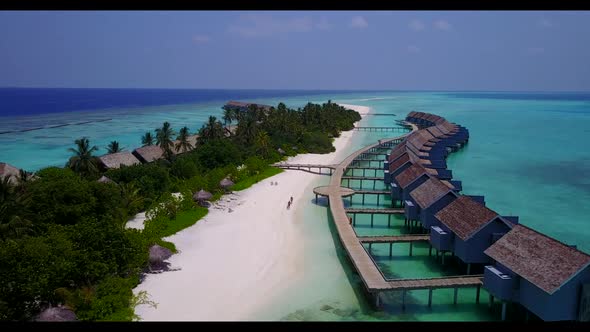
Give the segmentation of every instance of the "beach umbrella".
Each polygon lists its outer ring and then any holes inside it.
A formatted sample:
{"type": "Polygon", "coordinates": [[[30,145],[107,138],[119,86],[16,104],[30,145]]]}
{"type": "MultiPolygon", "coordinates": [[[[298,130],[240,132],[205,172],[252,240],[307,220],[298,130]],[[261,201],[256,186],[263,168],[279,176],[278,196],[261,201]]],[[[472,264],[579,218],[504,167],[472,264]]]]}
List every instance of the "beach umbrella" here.
{"type": "Polygon", "coordinates": [[[44,310],[39,314],[35,320],[38,321],[56,322],[59,321],[76,321],[77,317],[73,311],[69,307],[60,305],[56,307],[50,307],[44,310]]]}
{"type": "Polygon", "coordinates": [[[210,193],[201,189],[201,190],[193,195],[193,199],[196,201],[202,201],[210,199],[213,195],[210,193]]]}
{"type": "Polygon", "coordinates": [[[109,178],[105,176],[102,176],[101,178],[97,180],[98,182],[103,183],[114,183],[114,181],[109,178]]]}
{"type": "Polygon", "coordinates": [[[225,178],[221,181],[220,182],[220,186],[224,188],[227,188],[232,186],[235,184],[232,181],[227,178],[225,178]]]}

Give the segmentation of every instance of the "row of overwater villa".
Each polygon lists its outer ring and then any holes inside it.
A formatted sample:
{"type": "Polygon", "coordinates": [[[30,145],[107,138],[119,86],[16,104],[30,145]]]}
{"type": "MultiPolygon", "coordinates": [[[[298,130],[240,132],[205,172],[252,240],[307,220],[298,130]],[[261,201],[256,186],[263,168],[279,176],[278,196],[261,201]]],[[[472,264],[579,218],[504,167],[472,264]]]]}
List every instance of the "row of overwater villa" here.
{"type": "Polygon", "coordinates": [[[457,304],[457,289],[467,287],[477,287],[476,303],[479,303],[480,287],[489,293],[490,306],[495,299],[502,302],[502,320],[506,319],[506,304],[511,302],[524,308],[528,318],[530,312],[545,321],[588,321],[590,317],[590,255],[521,224],[517,216],[504,216],[487,207],[483,196],[463,195],[461,182],[453,179],[451,170],[446,168],[446,159],[449,154],[463,147],[469,140],[469,130],[437,115],[412,111],[406,118],[406,124],[411,124],[414,130],[408,134],[359,150],[334,169],[334,174],[337,178],[332,191],[329,186],[315,192],[330,197],[330,208],[342,242],[354,267],[363,281],[366,290],[375,297],[377,307],[383,292],[402,291],[402,306],[405,306],[405,293],[410,290],[429,289],[428,306],[432,304],[432,291],[441,288],[455,288],[454,304],[457,304]],[[439,278],[387,279],[382,271],[376,275],[377,264],[371,254],[371,245],[379,243],[389,243],[390,258],[392,245],[401,242],[410,243],[410,256],[414,242],[428,242],[430,255],[433,248],[444,265],[444,256],[452,256],[463,265],[464,274],[439,278]],[[383,164],[386,192],[391,198],[391,208],[371,209],[354,209],[344,207],[341,197],[354,194],[364,194],[385,194],[383,190],[362,190],[362,178],[375,181],[376,177],[346,176],[346,172],[355,168],[376,169],[370,166],[359,166],[367,155],[380,153],[385,147],[388,151],[383,164]],[[373,226],[373,214],[403,214],[406,226],[412,230],[412,234],[397,236],[358,236],[354,229],[354,217],[359,213],[370,214],[373,226]],[[340,185],[343,180],[348,180],[348,186],[352,178],[361,179],[361,189],[345,191],[340,185]]]}

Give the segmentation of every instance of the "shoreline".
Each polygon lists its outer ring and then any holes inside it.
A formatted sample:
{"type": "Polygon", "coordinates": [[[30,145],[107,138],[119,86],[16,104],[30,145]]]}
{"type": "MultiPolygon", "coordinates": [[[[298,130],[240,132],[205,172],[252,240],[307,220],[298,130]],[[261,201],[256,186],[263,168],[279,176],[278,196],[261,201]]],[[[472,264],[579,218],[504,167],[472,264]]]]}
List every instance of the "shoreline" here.
{"type": "MultiPolygon", "coordinates": [[[[144,281],[134,289],[134,293],[144,290],[148,292],[149,298],[158,304],[157,309],[144,305],[137,306],[136,313],[144,321],[249,320],[257,310],[266,306],[291,284],[303,277],[303,267],[304,236],[298,218],[297,208],[308,195],[306,189],[319,175],[296,171],[287,171],[266,179],[245,190],[224,196],[210,208],[209,214],[192,226],[164,240],[174,242],[179,252],[169,259],[172,268],[181,268],[177,271],[147,275],[144,281]],[[293,205],[290,210],[286,209],[287,202],[292,195],[293,205]]],[[[341,154],[352,141],[354,131],[343,132],[333,143],[337,151],[327,154],[304,154],[288,158],[287,163],[308,163],[331,164],[342,158],[341,154]]],[[[371,111],[369,107],[345,104],[339,104],[358,111],[362,118],[371,111]]]]}

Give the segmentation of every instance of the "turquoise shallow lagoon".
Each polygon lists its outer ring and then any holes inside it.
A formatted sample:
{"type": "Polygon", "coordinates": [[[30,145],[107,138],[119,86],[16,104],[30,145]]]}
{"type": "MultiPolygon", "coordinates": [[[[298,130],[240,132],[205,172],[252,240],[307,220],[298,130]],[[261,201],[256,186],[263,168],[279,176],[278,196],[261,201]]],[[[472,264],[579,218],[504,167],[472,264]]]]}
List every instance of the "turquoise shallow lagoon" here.
{"type": "MultiPolygon", "coordinates": [[[[281,101],[292,107],[301,107],[307,102],[325,102],[329,99],[336,102],[369,106],[377,113],[396,113],[397,117],[383,116],[367,116],[361,125],[376,126],[389,126],[412,110],[434,113],[467,127],[470,132],[470,141],[466,147],[448,158],[447,163],[455,179],[463,181],[463,194],[485,195],[487,205],[502,215],[518,215],[522,223],[590,253],[590,160],[590,149],[586,147],[590,134],[590,95],[577,93],[556,94],[405,92],[365,92],[249,99],[258,102],[275,104],[281,101]]],[[[401,294],[393,293],[384,298],[384,309],[375,313],[365,302],[360,281],[351,271],[350,265],[342,253],[326,207],[314,204],[311,189],[315,186],[328,183],[328,177],[319,177],[309,189],[309,199],[297,207],[305,246],[305,278],[290,284],[289,289],[251,319],[269,320],[387,320],[458,321],[499,320],[499,306],[488,309],[486,292],[482,291],[480,305],[475,305],[475,290],[460,289],[457,306],[453,304],[453,290],[438,290],[434,292],[432,309],[427,307],[428,291],[413,291],[408,293],[406,311],[401,311],[401,294]]],[[[19,125],[30,128],[41,124],[83,121],[87,119],[113,118],[111,121],[18,133],[0,135],[0,160],[31,170],[50,165],[63,165],[69,155],[67,151],[74,139],[83,135],[89,137],[92,143],[104,147],[110,140],[117,140],[129,150],[140,144],[140,137],[146,130],[155,128],[167,120],[177,129],[185,125],[196,131],[210,114],[220,117],[222,102],[205,103],[61,113],[34,117],[1,117],[0,131],[19,125]]],[[[416,245],[411,258],[408,254],[408,245],[395,245],[392,259],[387,245],[374,245],[372,252],[382,271],[391,278],[408,278],[462,274],[464,268],[449,258],[444,266],[429,255],[427,246],[416,245]]],[[[388,228],[386,216],[376,217],[372,228],[368,216],[357,216],[356,230],[359,235],[391,235],[404,233],[402,218],[392,218],[392,228],[388,228]]],[[[359,132],[347,153],[393,133],[359,132]]],[[[512,311],[508,319],[521,319],[520,313],[512,311]]],[[[353,206],[361,203],[360,197],[353,197],[353,206]]],[[[368,195],[365,204],[377,204],[368,195]]],[[[381,200],[381,208],[387,204],[381,200]]]]}

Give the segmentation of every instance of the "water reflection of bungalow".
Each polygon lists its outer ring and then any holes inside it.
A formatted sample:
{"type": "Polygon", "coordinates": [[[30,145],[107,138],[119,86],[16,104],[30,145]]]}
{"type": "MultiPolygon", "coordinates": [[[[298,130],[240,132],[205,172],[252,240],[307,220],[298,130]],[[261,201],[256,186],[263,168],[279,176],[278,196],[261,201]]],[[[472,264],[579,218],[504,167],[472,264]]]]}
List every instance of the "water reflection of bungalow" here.
{"type": "Polygon", "coordinates": [[[120,152],[104,155],[98,158],[101,165],[104,169],[117,169],[123,166],[129,166],[136,165],[141,163],[132,153],[127,151],[122,151],[124,152],[120,152]]]}
{"type": "MultiPolygon", "coordinates": [[[[480,203],[467,196],[461,196],[452,202],[435,214],[435,218],[440,221],[438,227],[431,228],[431,245],[440,251],[451,251],[463,262],[467,264],[467,273],[470,273],[471,264],[478,264],[489,263],[491,259],[483,252],[492,244],[512,228],[513,223],[480,203]]],[[[512,221],[518,221],[513,218],[512,221]]]]}
{"type": "Polygon", "coordinates": [[[485,266],[483,287],[493,296],[503,301],[502,315],[505,319],[506,307],[506,301],[519,303],[544,321],[578,320],[585,321],[590,321],[590,255],[578,250],[574,247],[565,244],[522,225],[516,225],[510,231],[491,246],[484,252],[496,263],[492,266],[485,266]]]}
{"type": "Polygon", "coordinates": [[[423,228],[428,229],[432,226],[438,225],[438,220],[433,216],[439,211],[457,198],[457,195],[450,184],[435,178],[430,178],[410,192],[409,199],[405,201],[405,210],[406,218],[410,220],[419,220],[423,227],[423,228]]]}

